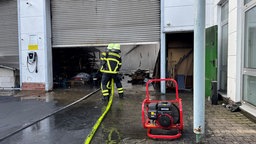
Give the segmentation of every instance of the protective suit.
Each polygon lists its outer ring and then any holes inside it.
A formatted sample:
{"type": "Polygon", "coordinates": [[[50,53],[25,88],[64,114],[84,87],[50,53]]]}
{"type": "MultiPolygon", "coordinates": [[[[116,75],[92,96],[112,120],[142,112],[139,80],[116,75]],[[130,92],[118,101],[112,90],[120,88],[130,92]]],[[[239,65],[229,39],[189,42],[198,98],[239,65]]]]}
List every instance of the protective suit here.
{"type": "Polygon", "coordinates": [[[101,58],[101,67],[100,71],[102,72],[101,89],[103,97],[103,101],[107,101],[108,100],[110,95],[110,91],[108,87],[108,82],[110,82],[113,78],[116,85],[120,99],[121,97],[122,99],[124,95],[122,94],[124,93],[123,88],[121,83],[121,79],[119,75],[119,69],[121,68],[122,62],[120,54],[120,44],[116,44],[112,43],[108,45],[107,50],[107,51],[102,53],[101,58]]]}

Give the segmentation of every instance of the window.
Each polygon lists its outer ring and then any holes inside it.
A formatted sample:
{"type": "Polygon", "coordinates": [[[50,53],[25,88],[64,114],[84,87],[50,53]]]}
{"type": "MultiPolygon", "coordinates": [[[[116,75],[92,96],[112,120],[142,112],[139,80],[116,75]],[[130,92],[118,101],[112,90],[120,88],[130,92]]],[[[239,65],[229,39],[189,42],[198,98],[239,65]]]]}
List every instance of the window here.
{"type": "Polygon", "coordinates": [[[223,4],[221,8],[221,22],[226,21],[224,20],[228,20],[228,2],[227,2],[223,4]]]}
{"type": "Polygon", "coordinates": [[[245,5],[251,1],[253,0],[244,0],[244,5],[245,5]]]}
{"type": "Polygon", "coordinates": [[[254,76],[252,76],[244,75],[244,80],[243,84],[244,83],[243,87],[244,91],[244,101],[246,101],[251,104],[255,106],[256,106],[256,88],[255,90],[256,86],[256,77],[254,76]]]}
{"type": "Polygon", "coordinates": [[[244,43],[245,43],[244,47],[245,49],[244,54],[245,52],[244,59],[244,67],[249,68],[256,68],[256,18],[255,20],[256,14],[256,7],[251,8],[253,9],[248,10],[245,14],[245,38],[244,43]]]}
{"type": "MultiPolygon", "coordinates": [[[[243,65],[243,100],[248,103],[252,105],[256,106],[256,18],[255,20],[256,14],[256,0],[251,0],[250,5],[249,7],[245,6],[244,13],[244,49],[243,54],[244,52],[243,65]]],[[[244,2],[246,3],[250,2],[245,0],[244,2]]]]}
{"type": "Polygon", "coordinates": [[[227,60],[228,42],[228,1],[221,5],[221,33],[220,50],[220,84],[219,82],[220,87],[219,91],[226,93],[227,91],[227,60]]]}

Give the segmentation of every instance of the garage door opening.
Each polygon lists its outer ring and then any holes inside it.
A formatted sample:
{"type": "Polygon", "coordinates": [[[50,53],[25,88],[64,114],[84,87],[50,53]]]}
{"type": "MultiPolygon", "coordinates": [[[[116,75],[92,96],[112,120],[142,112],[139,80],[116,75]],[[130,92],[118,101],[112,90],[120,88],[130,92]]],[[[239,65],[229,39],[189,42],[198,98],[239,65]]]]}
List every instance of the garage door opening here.
{"type": "Polygon", "coordinates": [[[122,45],[121,47],[122,53],[121,51],[122,61],[122,66],[120,70],[121,73],[125,75],[129,75],[131,79],[127,82],[134,84],[143,84],[149,79],[154,77],[155,72],[154,72],[158,54],[159,54],[159,46],[158,42],[153,44],[148,44],[128,45],[122,45]]]}
{"type": "Polygon", "coordinates": [[[54,88],[63,88],[78,87],[82,87],[86,85],[92,85],[98,86],[99,84],[99,79],[96,81],[94,81],[98,83],[93,83],[93,78],[98,78],[99,69],[100,61],[99,63],[100,52],[99,48],[93,47],[88,47],[84,48],[53,48],[52,50],[53,66],[53,76],[54,88]]]}
{"type": "Polygon", "coordinates": [[[189,90],[193,89],[193,38],[193,32],[184,32],[180,33],[171,33],[166,35],[167,63],[167,77],[169,77],[173,78],[177,81],[179,86],[179,90],[189,90]]]}
{"type": "MultiPolygon", "coordinates": [[[[101,52],[106,51],[106,46],[95,46],[97,47],[92,47],[62,48],[56,47],[52,49],[53,63],[53,76],[54,88],[59,88],[82,87],[86,85],[93,86],[100,86],[101,74],[99,70],[100,68],[100,60],[101,52]]],[[[121,48],[122,66],[120,70],[120,75],[131,75],[138,71],[145,71],[149,72],[150,77],[152,77],[156,62],[157,57],[159,52],[159,46],[158,42],[153,44],[128,45],[122,45],[121,43],[121,48]]]]}

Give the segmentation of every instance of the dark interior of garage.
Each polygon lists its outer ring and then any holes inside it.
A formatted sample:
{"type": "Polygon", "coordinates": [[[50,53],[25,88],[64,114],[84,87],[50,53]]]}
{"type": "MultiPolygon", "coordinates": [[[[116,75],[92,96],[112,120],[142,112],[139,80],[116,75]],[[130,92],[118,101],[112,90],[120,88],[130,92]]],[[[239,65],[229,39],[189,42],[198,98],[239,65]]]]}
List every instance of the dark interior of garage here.
{"type": "Polygon", "coordinates": [[[93,47],[90,47],[86,48],[53,48],[52,50],[53,66],[53,76],[54,88],[66,88],[82,86],[93,83],[93,78],[95,77],[99,77],[99,62],[100,50],[97,49],[93,47]]]}
{"type": "Polygon", "coordinates": [[[193,44],[194,46],[193,39],[193,32],[184,32],[182,33],[172,33],[166,34],[166,45],[167,53],[166,51],[167,57],[167,77],[171,77],[175,79],[178,83],[179,87],[179,90],[191,90],[193,87],[193,44]]]}

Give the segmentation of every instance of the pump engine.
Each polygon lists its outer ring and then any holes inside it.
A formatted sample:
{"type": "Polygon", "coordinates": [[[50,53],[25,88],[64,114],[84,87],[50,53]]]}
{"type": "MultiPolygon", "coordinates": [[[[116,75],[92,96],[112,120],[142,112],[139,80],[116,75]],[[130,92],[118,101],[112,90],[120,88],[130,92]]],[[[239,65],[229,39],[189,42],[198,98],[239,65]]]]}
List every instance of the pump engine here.
{"type": "Polygon", "coordinates": [[[179,123],[180,116],[179,115],[179,111],[178,107],[170,102],[166,102],[162,101],[164,102],[153,103],[149,103],[148,106],[148,118],[150,119],[150,123],[154,124],[156,123],[162,126],[163,127],[170,127],[171,125],[179,123]]]}

